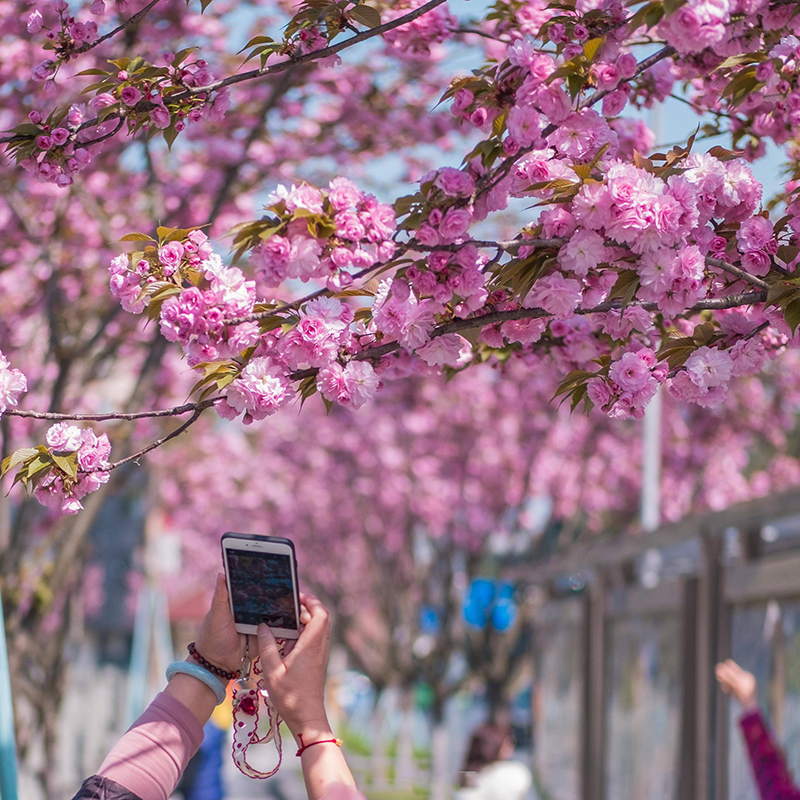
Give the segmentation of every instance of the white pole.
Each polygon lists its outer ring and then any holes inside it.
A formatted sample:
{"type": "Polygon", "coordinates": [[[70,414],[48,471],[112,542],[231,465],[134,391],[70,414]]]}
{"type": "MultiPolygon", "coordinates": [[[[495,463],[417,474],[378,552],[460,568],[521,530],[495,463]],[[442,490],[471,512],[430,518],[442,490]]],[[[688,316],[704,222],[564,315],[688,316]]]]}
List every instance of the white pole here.
{"type": "MultiPolygon", "coordinates": [[[[644,531],[650,531],[658,527],[660,523],[661,441],[662,401],[662,390],[660,387],[646,409],[643,422],[642,458],[642,480],[640,514],[640,521],[644,531]]],[[[657,149],[662,143],[662,123],[661,110],[657,104],[651,111],[651,122],[657,149]]]]}
{"type": "Polygon", "coordinates": [[[660,387],[646,409],[643,421],[642,464],[642,478],[640,519],[643,530],[650,531],[658,527],[660,523],[661,444],[662,391],[660,387]]]}

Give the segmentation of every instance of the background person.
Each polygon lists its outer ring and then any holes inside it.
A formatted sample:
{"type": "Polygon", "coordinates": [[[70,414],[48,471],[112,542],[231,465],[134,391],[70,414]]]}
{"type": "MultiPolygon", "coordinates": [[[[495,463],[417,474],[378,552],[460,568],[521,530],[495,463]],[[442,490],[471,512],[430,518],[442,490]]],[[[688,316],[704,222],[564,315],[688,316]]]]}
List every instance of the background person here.
{"type": "Polygon", "coordinates": [[[740,723],[759,792],[762,800],[800,800],[800,791],[793,782],[782,754],[777,746],[757,704],[757,683],[754,675],[740,667],[735,661],[729,659],[716,666],[716,677],[723,691],[734,696],[743,708],[740,723]]]}
{"type": "Polygon", "coordinates": [[[462,773],[461,788],[455,793],[455,800],[521,800],[527,796],[533,783],[530,769],[520,762],[510,760],[514,751],[514,742],[507,724],[484,723],[473,732],[469,745],[462,773]]]}
{"type": "MultiPolygon", "coordinates": [[[[107,756],[97,774],[87,779],[73,800],[168,800],[190,760],[203,741],[203,727],[209,720],[218,702],[217,695],[208,680],[178,672],[107,756]]],[[[328,613],[316,597],[301,593],[301,622],[304,627],[291,651],[283,660],[271,631],[263,623],[258,629],[258,648],[263,672],[262,679],[277,713],[282,717],[297,743],[327,742],[304,750],[301,757],[302,770],[309,799],[359,797],[353,778],[340,748],[331,742],[334,738],[329,725],[323,699],[330,629],[328,613]]],[[[224,575],[218,575],[211,607],[201,627],[196,644],[197,651],[209,662],[228,672],[239,670],[245,640],[236,631],[229,607],[224,575]]],[[[224,689],[225,684],[208,671],[224,689]]]]}

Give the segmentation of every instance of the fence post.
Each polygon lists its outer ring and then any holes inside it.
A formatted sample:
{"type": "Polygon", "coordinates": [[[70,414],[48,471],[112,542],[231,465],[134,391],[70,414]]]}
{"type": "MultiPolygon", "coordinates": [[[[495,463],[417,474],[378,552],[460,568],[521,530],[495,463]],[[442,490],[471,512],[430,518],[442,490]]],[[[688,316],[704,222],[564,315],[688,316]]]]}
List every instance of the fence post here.
{"type": "Polygon", "coordinates": [[[581,800],[603,800],[604,790],[604,749],[603,745],[605,716],[605,645],[606,641],[605,602],[607,587],[607,574],[605,570],[598,569],[588,587],[585,607],[584,714],[583,740],[582,745],[581,800]]]}
{"type": "Polygon", "coordinates": [[[717,781],[717,766],[721,734],[717,704],[718,693],[714,669],[719,657],[722,593],[722,536],[713,531],[701,536],[702,558],[697,589],[695,691],[696,706],[695,713],[695,747],[696,779],[693,795],[698,800],[714,800],[719,796],[717,781]]]}
{"type": "Polygon", "coordinates": [[[18,787],[17,764],[13,706],[4,617],[2,605],[2,598],[0,595],[0,799],[5,800],[18,800],[18,787]]]}

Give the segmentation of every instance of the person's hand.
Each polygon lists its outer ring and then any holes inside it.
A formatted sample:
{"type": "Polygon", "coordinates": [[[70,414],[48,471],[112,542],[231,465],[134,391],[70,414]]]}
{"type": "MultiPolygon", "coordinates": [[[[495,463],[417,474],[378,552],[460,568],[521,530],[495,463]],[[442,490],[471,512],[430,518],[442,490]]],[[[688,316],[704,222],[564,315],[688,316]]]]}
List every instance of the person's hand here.
{"type": "Polygon", "coordinates": [[[279,715],[283,718],[295,738],[302,734],[306,742],[328,733],[330,729],[324,705],[324,689],[328,658],[330,623],[328,612],[317,598],[305,593],[299,593],[302,607],[300,622],[305,626],[290,653],[282,660],[273,632],[263,622],[258,628],[258,643],[263,679],[271,701],[279,715]]]}
{"type": "Polygon", "coordinates": [[[228,671],[236,671],[240,668],[245,646],[245,636],[237,633],[233,617],[230,610],[226,581],[223,573],[218,573],[216,580],[215,589],[210,609],[203,621],[196,642],[196,647],[199,654],[209,662],[228,671]]]}
{"type": "Polygon", "coordinates": [[[757,683],[753,674],[743,669],[732,658],[716,665],[715,674],[721,688],[726,694],[733,694],[744,709],[756,704],[757,683]]]}

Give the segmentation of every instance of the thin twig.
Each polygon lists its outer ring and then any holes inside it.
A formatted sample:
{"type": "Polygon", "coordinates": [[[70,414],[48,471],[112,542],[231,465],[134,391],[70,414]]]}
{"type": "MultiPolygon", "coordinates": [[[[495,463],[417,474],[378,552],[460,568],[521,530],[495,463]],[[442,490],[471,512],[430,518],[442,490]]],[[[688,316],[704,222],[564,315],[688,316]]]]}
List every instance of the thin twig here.
{"type": "Polygon", "coordinates": [[[770,286],[767,282],[749,273],[744,270],[718,258],[706,257],[705,262],[739,278],[761,289],[768,290],[770,286]]]}
{"type": "Polygon", "coordinates": [[[159,0],[151,0],[151,2],[126,20],[121,23],[114,29],[91,43],[85,43],[71,52],[70,55],[75,55],[84,53],[98,46],[139,21],[156,5],[161,1],[159,0]]]}
{"type": "Polygon", "coordinates": [[[148,453],[180,435],[196,422],[207,406],[201,407],[198,404],[192,416],[166,436],[153,442],[147,446],[129,456],[111,464],[97,471],[109,472],[127,463],[136,461],[148,453]]]}
{"type": "Polygon", "coordinates": [[[214,404],[215,399],[207,399],[200,402],[189,403],[165,409],[126,413],[122,412],[113,412],[94,414],[43,412],[15,408],[6,410],[2,416],[13,416],[43,420],[56,421],[92,421],[99,422],[116,420],[131,421],[146,418],[159,418],[182,415],[191,411],[203,410],[214,404]]]}

